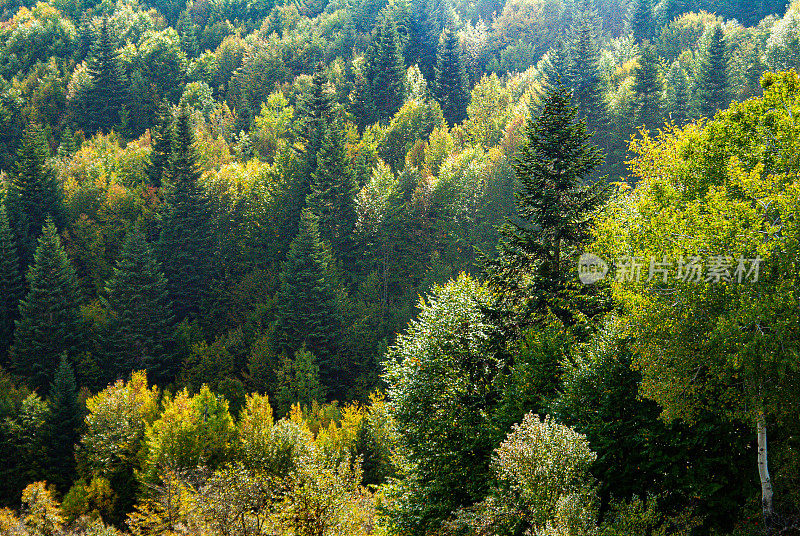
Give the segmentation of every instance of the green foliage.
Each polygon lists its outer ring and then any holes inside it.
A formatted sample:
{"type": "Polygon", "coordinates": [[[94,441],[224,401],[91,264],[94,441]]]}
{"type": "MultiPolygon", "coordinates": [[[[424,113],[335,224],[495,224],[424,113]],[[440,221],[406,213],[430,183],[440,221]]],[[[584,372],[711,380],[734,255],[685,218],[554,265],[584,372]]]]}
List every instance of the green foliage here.
{"type": "Polygon", "coordinates": [[[62,493],[66,492],[72,481],[75,471],[75,444],[79,438],[80,426],[83,419],[83,409],[79,403],[76,382],[72,367],[66,358],[62,356],[61,361],[55,372],[54,379],[51,385],[48,400],[51,411],[49,424],[53,438],[58,438],[57,442],[51,446],[49,465],[49,480],[62,493]]]}
{"type": "Polygon", "coordinates": [[[383,10],[375,28],[368,53],[366,78],[370,86],[371,103],[375,108],[375,118],[382,123],[387,123],[401,107],[404,101],[405,65],[401,54],[402,50],[395,20],[389,10],[383,10]]]}
{"type": "Polygon", "coordinates": [[[281,368],[277,370],[277,384],[276,399],[279,408],[285,412],[294,404],[308,406],[315,402],[322,402],[325,397],[325,389],[320,383],[320,371],[315,356],[304,348],[299,348],[292,358],[284,357],[281,364],[281,368]]]}
{"type": "MultiPolygon", "coordinates": [[[[633,90],[637,96],[636,113],[636,126],[651,130],[655,130],[662,125],[664,113],[662,100],[663,86],[658,67],[658,59],[653,46],[644,43],[639,61],[633,72],[634,81],[633,90]]],[[[683,91],[687,91],[684,86],[683,91]]]]}
{"type": "Polygon", "coordinates": [[[0,293],[1,297],[0,302],[0,355],[5,355],[9,348],[13,339],[14,323],[18,316],[18,307],[23,289],[19,258],[18,259],[15,237],[11,228],[4,203],[0,205],[0,293]]]}
{"type": "Polygon", "coordinates": [[[636,0],[634,4],[633,11],[630,23],[634,41],[638,44],[651,39],[654,34],[653,5],[651,0],[636,0]]]}
{"type": "Polygon", "coordinates": [[[465,119],[469,97],[466,74],[461,53],[461,47],[454,29],[448,26],[443,31],[440,37],[437,52],[434,85],[434,94],[441,107],[443,115],[450,125],[460,123],[465,119]]]}
{"type": "Polygon", "coordinates": [[[699,116],[711,118],[717,111],[725,108],[729,104],[728,61],[728,55],[721,26],[717,24],[710,29],[700,54],[697,81],[696,111],[699,116]]]}
{"type": "Polygon", "coordinates": [[[53,379],[57,364],[64,353],[71,362],[77,362],[85,342],[83,336],[83,322],[79,308],[79,292],[75,271],[66,255],[52,220],[48,220],[42,231],[32,265],[27,275],[28,289],[26,296],[20,303],[20,317],[17,323],[11,355],[15,370],[26,377],[30,387],[45,390],[53,379]]]}
{"type": "Polygon", "coordinates": [[[151,184],[156,187],[160,187],[168,181],[164,180],[169,176],[170,168],[170,161],[173,138],[174,119],[169,106],[165,101],[160,106],[157,123],[151,130],[151,148],[150,164],[147,170],[147,174],[151,184]]]}
{"type": "Polygon", "coordinates": [[[92,132],[99,131],[107,132],[120,128],[124,117],[121,113],[122,107],[128,105],[129,101],[126,87],[123,80],[123,75],[117,54],[117,45],[107,18],[103,18],[99,35],[93,44],[92,49],[91,60],[87,71],[91,79],[91,84],[86,97],[86,101],[88,115],[85,119],[87,129],[92,132]]]}

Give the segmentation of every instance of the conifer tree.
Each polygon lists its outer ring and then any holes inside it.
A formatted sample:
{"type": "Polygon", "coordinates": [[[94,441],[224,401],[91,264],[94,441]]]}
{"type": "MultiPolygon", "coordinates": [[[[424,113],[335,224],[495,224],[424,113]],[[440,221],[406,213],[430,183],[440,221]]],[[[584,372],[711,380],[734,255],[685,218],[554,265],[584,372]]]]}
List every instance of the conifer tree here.
{"type": "Polygon", "coordinates": [[[365,73],[368,69],[365,65],[361,70],[357,71],[355,75],[354,87],[351,96],[350,110],[355,117],[356,123],[360,133],[369,125],[374,124],[377,120],[374,102],[372,98],[372,90],[370,81],[365,73]]]}
{"type": "Polygon", "coordinates": [[[121,123],[121,109],[128,103],[127,91],[116,51],[117,45],[107,18],[103,18],[100,34],[93,44],[88,70],[92,82],[87,95],[88,127],[91,132],[99,130],[106,132],[119,127],[121,123]]]}
{"type": "Polygon", "coordinates": [[[113,275],[106,288],[108,306],[111,318],[109,329],[104,342],[104,349],[118,378],[124,377],[132,371],[146,369],[156,383],[162,385],[173,380],[178,368],[176,357],[172,304],[168,298],[166,279],[161,272],[152,249],[140,229],[134,229],[128,232],[113,275]]]}
{"type": "Polygon", "coordinates": [[[331,266],[332,260],[320,239],[317,218],[308,207],[302,212],[298,234],[290,245],[286,260],[279,275],[280,287],[277,299],[277,319],[276,330],[280,349],[288,354],[304,346],[318,358],[323,382],[326,387],[333,388],[339,381],[335,359],[337,352],[337,340],[341,324],[337,311],[331,266]]]}
{"type": "Polygon", "coordinates": [[[170,186],[167,196],[165,213],[162,220],[162,229],[159,245],[159,256],[177,321],[196,317],[199,312],[202,298],[209,284],[212,273],[214,250],[212,227],[212,216],[209,198],[199,181],[201,173],[197,161],[194,128],[188,107],[183,106],[176,121],[175,138],[170,165],[170,186]]]}
{"type": "MultiPolygon", "coordinates": [[[[300,126],[299,136],[304,144],[306,170],[309,175],[316,170],[316,156],[322,145],[322,140],[333,113],[332,91],[325,70],[324,64],[320,62],[316,66],[312,81],[312,89],[309,95],[303,99],[299,106],[300,126]]],[[[308,194],[307,187],[303,194],[308,194]]]]}
{"type": "Polygon", "coordinates": [[[633,69],[634,82],[633,89],[636,96],[636,127],[644,126],[648,130],[662,126],[664,113],[663,108],[663,89],[658,68],[658,59],[654,47],[646,42],[642,47],[642,51],[638,65],[633,69]]]}
{"type": "Polygon", "coordinates": [[[685,70],[681,67],[680,63],[676,60],[671,67],[667,79],[666,104],[670,120],[679,126],[683,126],[688,120],[690,116],[689,103],[690,99],[689,90],[689,81],[685,70]]]}
{"type": "Polygon", "coordinates": [[[571,104],[569,90],[560,85],[547,91],[538,116],[531,116],[526,127],[526,137],[515,165],[516,174],[521,187],[517,200],[519,222],[509,222],[502,228],[497,258],[487,263],[488,283],[497,295],[496,309],[503,312],[509,336],[530,321],[539,321],[551,314],[567,325],[572,325],[587,312],[579,309],[587,302],[576,294],[582,292],[574,270],[580,249],[590,238],[590,213],[608,198],[604,179],[593,182],[589,179],[603,160],[600,151],[588,142],[590,136],[583,120],[577,121],[577,109],[571,104]]]}
{"type": "Polygon", "coordinates": [[[54,379],[50,386],[49,399],[50,412],[49,417],[49,430],[55,440],[50,447],[49,482],[55,485],[59,492],[64,493],[70,488],[75,472],[75,446],[80,436],[79,432],[83,417],[81,407],[78,399],[77,386],[72,366],[66,356],[62,355],[59,365],[55,372],[54,379]]]}
{"type": "Polygon", "coordinates": [[[177,27],[180,37],[180,44],[183,51],[189,59],[196,58],[199,52],[199,47],[197,37],[197,29],[189,12],[185,9],[181,14],[177,22],[177,27]]]}
{"type": "Polygon", "coordinates": [[[83,328],[79,304],[79,290],[75,271],[62,246],[53,221],[49,218],[43,229],[34,257],[34,262],[27,275],[28,289],[25,298],[21,301],[11,354],[13,364],[17,373],[25,377],[31,387],[45,391],[53,379],[54,372],[63,354],[73,361],[77,359],[83,347],[83,328]]]}
{"type": "Polygon", "coordinates": [[[452,27],[448,26],[443,31],[440,37],[437,56],[434,85],[434,93],[441,107],[444,116],[450,125],[458,124],[466,118],[466,109],[469,102],[469,94],[466,87],[467,83],[458,36],[452,27]]]}
{"type": "Polygon", "coordinates": [[[590,133],[599,132],[607,127],[607,114],[602,95],[602,80],[599,69],[599,52],[596,42],[597,18],[596,13],[591,10],[584,10],[577,15],[577,19],[572,29],[573,33],[573,40],[570,52],[570,67],[568,73],[568,80],[573,90],[572,102],[577,108],[578,117],[585,120],[587,128],[590,133]]]}
{"type": "Polygon", "coordinates": [[[717,111],[723,109],[728,105],[729,99],[728,66],[727,52],[721,25],[717,24],[710,30],[700,54],[700,63],[696,82],[697,86],[696,111],[700,116],[712,118],[717,111]]]}
{"type": "Polygon", "coordinates": [[[375,107],[375,112],[378,120],[387,123],[400,108],[404,101],[405,66],[401,51],[401,47],[396,24],[391,13],[388,9],[384,9],[375,28],[371,42],[368,57],[368,76],[370,81],[372,102],[375,107]]]}
{"type": "Polygon", "coordinates": [[[152,150],[147,173],[151,184],[156,187],[161,187],[164,182],[164,178],[168,175],[171,155],[171,151],[174,134],[174,119],[169,104],[164,101],[160,105],[157,124],[151,129],[151,140],[152,150]]]}
{"type": "Polygon", "coordinates": [[[570,68],[569,51],[563,38],[557,38],[553,44],[537,65],[537,70],[541,78],[543,93],[561,83],[571,88],[571,84],[568,77],[570,68]]]}
{"type": "Polygon", "coordinates": [[[48,164],[49,149],[43,130],[36,125],[29,125],[24,134],[16,165],[16,170],[8,189],[7,206],[9,218],[17,239],[17,248],[23,270],[31,262],[36,245],[36,240],[49,216],[59,223],[61,218],[61,196],[54,172],[48,164]]]}
{"type": "Polygon", "coordinates": [[[11,343],[14,329],[14,323],[17,318],[19,302],[22,296],[23,285],[13,231],[11,229],[5,206],[0,202],[0,357],[5,357],[11,343]]]}
{"type": "Polygon", "coordinates": [[[630,24],[633,38],[635,43],[639,44],[644,41],[652,39],[654,31],[653,6],[651,0],[635,0],[634,7],[630,24]]]}

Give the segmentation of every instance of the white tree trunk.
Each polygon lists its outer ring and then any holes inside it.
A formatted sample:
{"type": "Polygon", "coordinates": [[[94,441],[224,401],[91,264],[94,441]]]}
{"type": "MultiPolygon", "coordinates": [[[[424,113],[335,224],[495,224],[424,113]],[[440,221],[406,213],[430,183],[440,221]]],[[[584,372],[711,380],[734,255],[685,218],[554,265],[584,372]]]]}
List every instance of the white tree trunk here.
{"type": "Polygon", "coordinates": [[[763,411],[760,411],[757,418],[758,465],[762,494],[762,509],[765,526],[767,534],[771,534],[772,530],[774,513],[773,502],[773,491],[771,479],[769,474],[767,454],[767,429],[765,416],[763,411]]]}

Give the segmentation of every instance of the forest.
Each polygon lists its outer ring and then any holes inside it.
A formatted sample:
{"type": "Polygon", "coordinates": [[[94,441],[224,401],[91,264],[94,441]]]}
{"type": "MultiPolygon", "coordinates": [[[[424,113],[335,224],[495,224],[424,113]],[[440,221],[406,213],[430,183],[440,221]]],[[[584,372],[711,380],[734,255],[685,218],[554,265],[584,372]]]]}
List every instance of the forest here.
{"type": "Polygon", "coordinates": [[[0,536],[774,536],[800,533],[800,123],[800,0],[263,0],[0,0],[0,536]]]}

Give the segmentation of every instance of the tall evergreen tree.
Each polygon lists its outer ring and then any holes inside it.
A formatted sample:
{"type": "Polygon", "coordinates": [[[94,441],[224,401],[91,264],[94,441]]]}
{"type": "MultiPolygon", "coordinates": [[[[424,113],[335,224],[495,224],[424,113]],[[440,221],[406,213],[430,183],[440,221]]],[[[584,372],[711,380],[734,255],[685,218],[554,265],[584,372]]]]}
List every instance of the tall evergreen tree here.
{"type": "Polygon", "coordinates": [[[14,325],[18,312],[19,301],[22,297],[23,285],[13,231],[11,229],[5,206],[0,203],[0,355],[5,366],[5,358],[13,337],[14,325]]]}
{"type": "Polygon", "coordinates": [[[390,10],[384,9],[374,30],[368,55],[368,76],[370,81],[372,101],[379,121],[387,123],[400,108],[404,101],[405,75],[405,66],[401,51],[401,46],[396,24],[390,10]]]}
{"type": "Polygon", "coordinates": [[[639,44],[646,40],[652,39],[654,35],[654,21],[652,0],[635,0],[633,11],[631,17],[630,25],[633,38],[635,43],[639,44]]]}
{"type": "Polygon", "coordinates": [[[88,127],[90,131],[100,130],[106,132],[119,127],[122,119],[121,113],[122,109],[128,102],[128,93],[116,51],[117,45],[107,18],[103,18],[100,34],[93,44],[88,70],[92,82],[87,95],[88,127]]]}
{"type": "Polygon", "coordinates": [[[688,120],[690,116],[689,103],[690,105],[689,80],[685,70],[681,66],[677,59],[671,67],[667,76],[666,91],[666,105],[670,120],[679,126],[683,126],[688,120]]]}
{"type": "Polygon", "coordinates": [[[648,43],[643,43],[642,52],[637,65],[633,71],[634,81],[633,90],[636,96],[636,127],[643,126],[648,130],[657,128],[662,125],[664,116],[663,103],[663,87],[658,69],[658,59],[654,47],[648,43]]]}
{"type": "Polygon", "coordinates": [[[373,124],[378,120],[372,95],[372,89],[370,81],[367,75],[368,67],[366,65],[356,72],[354,86],[351,96],[350,110],[354,117],[360,133],[369,125],[373,124]]]}
{"type": "MultiPolygon", "coordinates": [[[[299,137],[303,140],[306,170],[309,176],[316,170],[316,157],[322,145],[322,140],[328,125],[332,119],[333,109],[332,90],[326,74],[324,64],[320,62],[316,66],[312,81],[311,91],[301,102],[299,107],[300,125],[299,137]]],[[[303,195],[308,193],[307,187],[303,195]]]]}
{"type": "Polygon", "coordinates": [[[444,116],[450,125],[458,124],[466,118],[466,109],[469,102],[469,94],[467,90],[467,80],[464,68],[460,44],[456,33],[453,27],[448,26],[443,31],[440,37],[437,56],[434,85],[434,93],[441,107],[444,116]]]}
{"type": "Polygon", "coordinates": [[[16,171],[10,183],[7,196],[7,207],[11,224],[16,234],[18,251],[23,269],[31,262],[36,245],[36,240],[48,217],[52,217],[57,223],[61,220],[61,197],[55,174],[47,162],[50,155],[45,135],[41,128],[32,124],[25,131],[16,164],[16,171]]]}
{"type": "Polygon", "coordinates": [[[34,262],[27,275],[28,289],[26,297],[21,301],[11,354],[13,364],[17,373],[25,377],[31,387],[46,391],[53,378],[56,367],[64,353],[74,362],[81,353],[84,337],[81,314],[79,308],[79,289],[75,271],[62,246],[53,221],[49,218],[43,229],[34,257],[34,262]]]}
{"type": "Polygon", "coordinates": [[[107,301],[111,319],[108,333],[104,338],[104,349],[117,377],[124,377],[132,371],[146,369],[155,382],[162,385],[173,380],[178,370],[174,332],[174,317],[168,296],[166,279],[160,270],[154,253],[141,230],[133,229],[127,235],[112,278],[106,287],[107,301]]]}
{"type": "Polygon", "coordinates": [[[573,90],[572,102],[577,108],[578,117],[584,119],[589,133],[601,132],[608,126],[607,113],[602,94],[602,79],[599,68],[599,52],[596,41],[596,35],[598,24],[596,13],[592,10],[585,9],[576,16],[576,20],[572,28],[573,40],[570,52],[570,67],[568,73],[568,80],[573,90]]]}
{"type": "Polygon", "coordinates": [[[320,237],[331,245],[341,261],[350,260],[353,236],[357,217],[354,204],[354,197],[358,189],[346,153],[343,125],[339,120],[335,120],[326,131],[322,146],[317,157],[318,163],[316,172],[312,176],[311,192],[306,203],[317,218],[320,237]]]}
{"type": "Polygon", "coordinates": [[[715,24],[706,38],[700,54],[700,59],[697,80],[696,111],[700,116],[711,118],[717,111],[725,108],[729,102],[728,64],[727,53],[722,29],[719,24],[715,24]]]}
{"type": "Polygon", "coordinates": [[[332,260],[329,253],[320,239],[317,218],[307,207],[302,214],[298,233],[290,245],[286,260],[279,275],[280,287],[277,299],[277,319],[276,330],[280,349],[289,354],[304,346],[318,358],[322,380],[326,387],[336,392],[343,382],[336,362],[338,337],[341,323],[337,310],[333,281],[332,260]]]}
{"type": "Polygon", "coordinates": [[[540,76],[543,92],[555,87],[560,83],[570,87],[569,75],[570,67],[569,50],[563,38],[557,38],[553,44],[537,65],[537,70],[540,76]]]}
{"type": "Polygon", "coordinates": [[[516,174],[522,190],[517,194],[518,222],[509,222],[502,228],[497,258],[487,263],[488,283],[496,292],[497,300],[496,308],[504,316],[501,320],[510,331],[509,336],[531,321],[538,321],[553,315],[567,325],[574,325],[597,304],[580,296],[585,292],[592,292],[592,288],[581,287],[574,269],[580,249],[590,238],[590,213],[605,201],[607,194],[604,178],[592,183],[590,178],[602,161],[600,150],[588,143],[589,136],[584,120],[577,121],[577,108],[571,105],[569,90],[561,85],[547,91],[539,114],[530,118],[526,127],[526,138],[515,166],[516,174]],[[587,311],[580,310],[588,305],[587,311]]]}
{"type": "Polygon", "coordinates": [[[189,59],[196,58],[199,52],[199,47],[197,37],[197,28],[188,10],[184,10],[181,14],[177,22],[177,27],[180,37],[180,44],[183,51],[189,59]]]}
{"type": "Polygon", "coordinates": [[[174,131],[174,118],[168,102],[162,100],[158,115],[158,120],[151,130],[151,141],[152,149],[150,161],[147,171],[148,177],[152,185],[156,187],[161,187],[164,182],[164,177],[169,174],[169,169],[174,131]]]}
{"type": "Polygon", "coordinates": [[[55,485],[59,492],[63,494],[68,490],[74,478],[76,469],[74,448],[80,437],[80,427],[84,416],[78,399],[77,386],[72,366],[66,356],[62,355],[60,363],[56,370],[50,389],[48,402],[50,407],[49,422],[49,430],[54,440],[50,445],[49,468],[49,482],[55,485]]]}
{"type": "Polygon", "coordinates": [[[210,283],[212,275],[214,249],[212,227],[212,216],[209,198],[199,181],[201,173],[197,161],[194,128],[188,107],[183,106],[176,121],[175,138],[170,165],[170,182],[159,245],[159,255],[177,320],[196,317],[200,310],[201,300],[210,283]]]}

